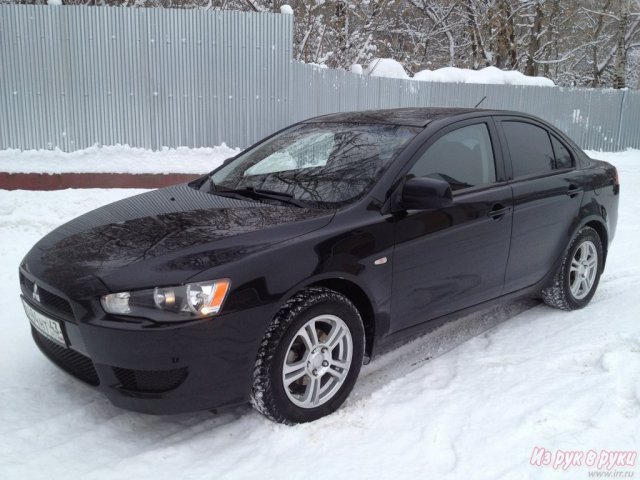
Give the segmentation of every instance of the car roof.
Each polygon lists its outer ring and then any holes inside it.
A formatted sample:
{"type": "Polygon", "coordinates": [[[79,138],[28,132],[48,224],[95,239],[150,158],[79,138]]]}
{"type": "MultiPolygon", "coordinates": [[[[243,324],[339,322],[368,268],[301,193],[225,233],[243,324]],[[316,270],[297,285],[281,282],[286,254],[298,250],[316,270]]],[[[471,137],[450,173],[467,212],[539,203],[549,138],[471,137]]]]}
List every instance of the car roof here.
{"type": "Polygon", "coordinates": [[[373,123],[423,127],[432,121],[440,118],[456,116],[467,114],[476,114],[481,113],[486,115],[505,114],[509,114],[527,116],[519,112],[512,112],[497,110],[490,110],[470,108],[451,108],[429,107],[419,107],[417,108],[402,108],[371,110],[365,111],[335,113],[316,117],[306,120],[307,123],[365,123],[369,124],[373,123]]]}

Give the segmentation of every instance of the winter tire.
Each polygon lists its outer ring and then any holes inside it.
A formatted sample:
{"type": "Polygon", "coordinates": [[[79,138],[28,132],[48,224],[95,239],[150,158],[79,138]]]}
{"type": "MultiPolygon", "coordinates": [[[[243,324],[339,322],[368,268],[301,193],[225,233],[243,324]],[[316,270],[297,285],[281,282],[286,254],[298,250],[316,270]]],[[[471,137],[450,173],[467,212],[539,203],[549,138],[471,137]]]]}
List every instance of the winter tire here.
{"type": "Polygon", "coordinates": [[[561,265],[551,281],[550,285],[542,290],[542,297],[545,303],[553,307],[565,310],[573,310],[585,307],[594,295],[598,285],[603,266],[603,251],[601,239],[596,231],[590,227],[584,227],[577,234],[569,246],[561,265]]]}
{"type": "Polygon", "coordinates": [[[326,288],[312,287],[298,293],[283,306],[274,318],[263,339],[254,369],[254,379],[251,397],[252,405],[260,412],[274,421],[290,424],[309,422],[329,414],[338,409],[351,392],[359,373],[364,354],[364,330],[359,312],[349,299],[337,292],[326,288]]]}

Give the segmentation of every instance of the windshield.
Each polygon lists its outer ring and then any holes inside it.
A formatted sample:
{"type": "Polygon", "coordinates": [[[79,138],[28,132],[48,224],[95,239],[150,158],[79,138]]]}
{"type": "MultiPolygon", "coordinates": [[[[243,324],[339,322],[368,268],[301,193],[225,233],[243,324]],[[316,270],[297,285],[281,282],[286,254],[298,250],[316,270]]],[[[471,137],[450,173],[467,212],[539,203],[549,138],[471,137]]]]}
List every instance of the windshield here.
{"type": "Polygon", "coordinates": [[[233,161],[214,172],[201,188],[220,194],[245,194],[255,199],[257,194],[270,194],[269,201],[288,198],[293,201],[318,208],[335,208],[351,202],[364,195],[398,153],[421,130],[411,126],[324,123],[307,123],[293,126],[254,148],[243,153],[233,161]]]}

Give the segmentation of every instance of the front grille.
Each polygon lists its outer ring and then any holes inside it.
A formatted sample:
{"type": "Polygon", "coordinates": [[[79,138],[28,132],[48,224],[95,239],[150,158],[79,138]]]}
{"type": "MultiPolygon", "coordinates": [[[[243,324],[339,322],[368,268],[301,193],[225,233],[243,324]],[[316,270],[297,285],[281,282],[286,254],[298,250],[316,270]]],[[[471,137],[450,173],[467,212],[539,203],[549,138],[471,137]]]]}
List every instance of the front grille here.
{"type": "MultiPolygon", "coordinates": [[[[38,285],[38,289],[37,291],[40,301],[36,303],[46,310],[69,318],[73,318],[73,311],[69,302],[63,298],[50,292],[38,285]]],[[[23,293],[28,299],[33,299],[33,294],[34,282],[30,280],[21,273],[20,276],[20,282],[23,288],[23,293]]]]}
{"type": "Polygon", "coordinates": [[[89,358],[71,349],[63,347],[48,339],[42,335],[32,327],[32,335],[36,343],[42,352],[54,363],[67,372],[91,385],[96,386],[100,383],[98,376],[93,363],[89,358]]]}
{"type": "Polygon", "coordinates": [[[147,393],[158,393],[168,391],[178,387],[186,378],[188,374],[188,370],[186,367],[178,369],[168,370],[134,370],[116,367],[112,367],[115,375],[120,382],[123,389],[136,392],[147,393]]]}

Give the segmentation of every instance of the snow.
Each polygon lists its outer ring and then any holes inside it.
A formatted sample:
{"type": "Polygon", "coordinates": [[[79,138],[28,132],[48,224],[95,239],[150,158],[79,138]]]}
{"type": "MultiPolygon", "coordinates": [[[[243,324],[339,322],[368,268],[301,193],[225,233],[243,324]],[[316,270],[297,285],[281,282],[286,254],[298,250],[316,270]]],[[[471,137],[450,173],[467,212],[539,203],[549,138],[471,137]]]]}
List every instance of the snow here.
{"type": "Polygon", "coordinates": [[[637,294],[640,284],[640,217],[636,214],[640,198],[640,150],[632,150],[618,154],[591,152],[594,157],[609,160],[618,167],[622,184],[618,229],[598,291],[588,308],[573,312],[557,311],[533,301],[518,301],[460,319],[379,358],[365,367],[352,395],[337,413],[314,423],[292,427],[273,424],[246,406],[214,414],[207,412],[170,416],[152,416],[123,411],[111,405],[103,396],[58,370],[32,344],[28,323],[18,299],[18,261],[40,237],[64,221],[98,206],[139,192],[132,190],[71,190],[48,192],[0,191],[0,275],[3,346],[0,350],[0,378],[2,405],[0,412],[0,479],[82,479],[289,478],[292,474],[311,479],[328,478],[549,479],[588,478],[589,467],[570,467],[568,471],[528,464],[535,447],[551,450],[638,450],[640,445],[640,308],[637,294]]]}
{"type": "Polygon", "coordinates": [[[94,173],[186,173],[200,174],[208,172],[220,165],[225,159],[238,154],[240,149],[233,149],[224,144],[211,148],[198,148],[192,149],[184,147],[154,151],[121,145],[100,147],[96,146],[68,153],[58,150],[0,150],[0,172],[17,173],[67,173],[71,172],[94,173]]]}
{"type": "Polygon", "coordinates": [[[280,7],[280,13],[283,14],[292,15],[294,14],[293,10],[291,6],[287,4],[285,4],[280,7]]]}
{"type": "Polygon", "coordinates": [[[363,68],[361,64],[352,64],[350,68],[350,72],[361,75],[363,74],[363,68]]]}
{"type": "Polygon", "coordinates": [[[322,70],[326,70],[329,69],[328,65],[324,64],[309,62],[310,63],[305,63],[305,64],[314,68],[322,70]]]}
{"type": "MultiPolygon", "coordinates": [[[[606,161],[616,165],[620,162],[622,165],[631,164],[635,161],[640,161],[640,150],[634,149],[629,149],[622,152],[605,152],[593,150],[584,151],[592,158],[606,161]]],[[[618,172],[627,171],[626,167],[622,169],[618,168],[618,172]]]]}
{"type": "Polygon", "coordinates": [[[374,58],[369,64],[364,73],[365,75],[401,79],[408,79],[409,77],[404,68],[399,62],[390,58],[374,58]]]}
{"type": "Polygon", "coordinates": [[[47,4],[50,5],[56,5],[54,6],[62,5],[62,0],[47,0],[47,4]]]}
{"type": "Polygon", "coordinates": [[[555,86],[553,81],[545,77],[535,77],[527,76],[517,71],[504,71],[492,66],[477,70],[475,70],[452,67],[441,68],[433,71],[429,70],[424,70],[416,73],[413,78],[414,80],[434,82],[489,84],[522,85],[547,86],[555,86]]]}
{"type": "MultiPolygon", "coordinates": [[[[416,73],[411,79],[419,81],[432,82],[455,83],[490,84],[521,85],[546,86],[550,87],[555,86],[553,81],[545,77],[535,77],[527,76],[517,71],[506,71],[490,66],[479,70],[475,70],[452,67],[446,67],[434,70],[423,70],[416,73]]],[[[374,58],[365,70],[363,74],[382,77],[406,79],[410,78],[404,69],[401,63],[390,58],[374,58]]],[[[355,64],[351,68],[352,73],[362,73],[353,69],[359,65],[355,64]]]]}

